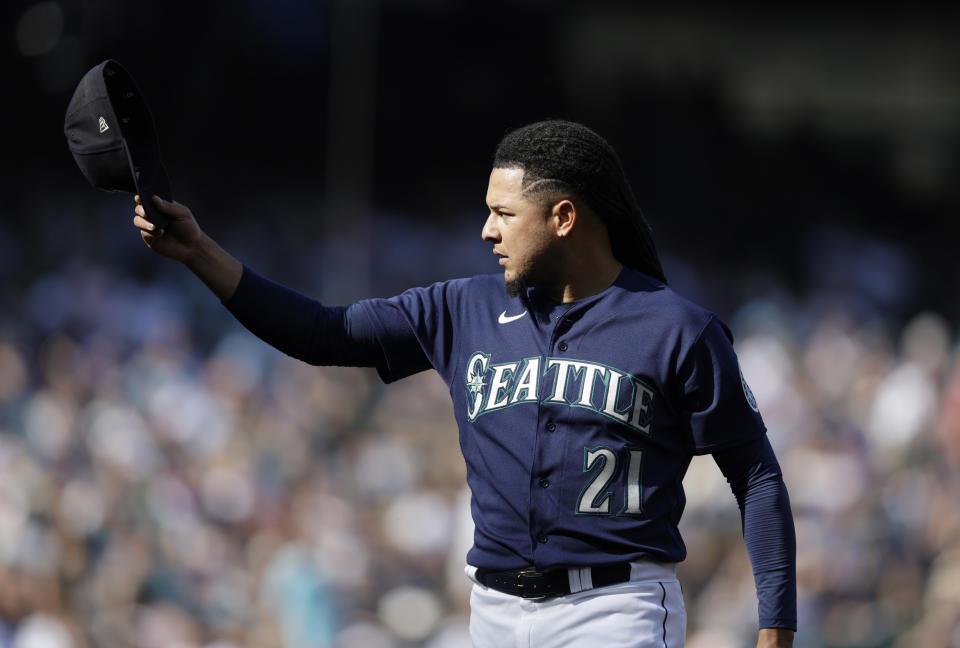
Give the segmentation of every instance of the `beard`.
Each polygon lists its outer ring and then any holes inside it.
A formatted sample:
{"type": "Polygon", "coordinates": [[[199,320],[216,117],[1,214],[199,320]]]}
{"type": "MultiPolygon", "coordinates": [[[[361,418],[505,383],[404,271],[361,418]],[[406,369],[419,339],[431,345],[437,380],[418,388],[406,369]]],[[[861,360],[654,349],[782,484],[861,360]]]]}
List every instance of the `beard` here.
{"type": "Polygon", "coordinates": [[[530,285],[526,274],[518,274],[514,279],[505,281],[505,288],[507,295],[511,298],[515,298],[525,294],[530,285]]]}
{"type": "Polygon", "coordinates": [[[525,295],[530,287],[550,291],[560,282],[563,266],[558,245],[553,241],[545,238],[533,245],[535,249],[530,252],[527,260],[515,270],[514,278],[505,281],[505,289],[508,296],[514,298],[525,295]]]}
{"type": "Polygon", "coordinates": [[[512,299],[526,294],[528,289],[535,288],[550,291],[556,286],[560,275],[554,255],[547,251],[533,259],[523,270],[517,271],[513,279],[505,280],[505,288],[507,295],[512,299]]]}

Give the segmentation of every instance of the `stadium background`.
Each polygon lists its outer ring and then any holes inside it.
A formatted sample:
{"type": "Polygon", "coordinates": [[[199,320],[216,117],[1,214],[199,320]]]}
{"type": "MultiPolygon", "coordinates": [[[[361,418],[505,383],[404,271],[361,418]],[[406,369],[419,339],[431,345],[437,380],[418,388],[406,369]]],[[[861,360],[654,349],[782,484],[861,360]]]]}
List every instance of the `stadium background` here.
{"type": "MultiPolygon", "coordinates": [[[[116,57],[134,74],[153,109],[174,191],[215,238],[258,271],[333,304],[446,278],[498,270],[479,234],[485,215],[483,196],[494,144],[511,127],[550,116],[583,120],[614,142],[655,231],[671,284],[731,323],[743,365],[783,465],[797,524],[801,647],[960,646],[960,372],[957,362],[957,208],[960,204],[960,13],[912,6],[885,10],[781,8],[751,11],[688,3],[408,0],[125,3],[121,0],[15,1],[0,7],[3,82],[0,239],[0,646],[43,648],[106,646],[253,648],[464,646],[468,588],[460,570],[470,533],[461,460],[445,388],[434,375],[418,376],[385,389],[369,370],[307,368],[256,342],[186,270],[149,254],[130,225],[132,200],[91,190],[72,162],[62,134],[63,113],[76,82],[96,62],[116,57]]],[[[732,496],[710,459],[697,459],[686,481],[689,501],[683,525],[690,556],[680,569],[688,604],[690,648],[751,646],[756,613],[752,582],[732,496]]]]}

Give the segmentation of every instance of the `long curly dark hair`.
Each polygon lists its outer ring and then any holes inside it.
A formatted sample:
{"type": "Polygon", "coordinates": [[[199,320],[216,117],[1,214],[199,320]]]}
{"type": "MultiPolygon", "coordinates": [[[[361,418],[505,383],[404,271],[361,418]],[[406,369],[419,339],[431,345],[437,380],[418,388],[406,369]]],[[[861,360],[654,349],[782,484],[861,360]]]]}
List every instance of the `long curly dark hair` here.
{"type": "Polygon", "coordinates": [[[594,131],[579,123],[560,120],[548,120],[530,124],[509,132],[500,142],[494,156],[493,168],[520,168],[524,170],[522,186],[530,189],[532,194],[553,200],[565,197],[583,200],[606,224],[614,257],[624,265],[649,275],[666,284],[666,280],[652,236],[652,230],[642,213],[625,175],[619,158],[611,145],[594,131]]]}

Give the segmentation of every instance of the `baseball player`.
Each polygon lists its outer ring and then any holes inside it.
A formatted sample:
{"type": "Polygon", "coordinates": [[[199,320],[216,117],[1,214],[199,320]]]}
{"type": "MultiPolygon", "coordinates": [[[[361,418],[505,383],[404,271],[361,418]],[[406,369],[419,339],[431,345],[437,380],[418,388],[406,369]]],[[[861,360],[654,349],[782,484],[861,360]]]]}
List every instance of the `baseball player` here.
{"type": "Polygon", "coordinates": [[[188,207],[156,199],[155,204],[170,220],[164,231],[149,222],[138,199],[134,221],[148,247],[192,269],[250,331],[287,354],[316,365],[374,366],[386,383],[433,368],[449,386],[467,468],[475,535],[465,571],[472,581],[470,633],[475,647],[680,647],[685,641],[685,610],[675,568],[687,552],[677,527],[686,502],[681,481],[693,456],[710,453],[729,482],[741,510],[745,542],[752,563],[759,602],[758,647],[791,646],[796,623],[795,535],[787,492],[756,403],[740,371],[728,328],[715,316],[669,289],[650,233],[612,147],[592,130],[572,122],[548,121],[528,125],[506,135],[497,148],[486,196],[489,213],[481,231],[504,273],[457,279],[409,290],[391,299],[368,299],[348,306],[328,307],[259,276],[223,250],[200,230],[188,207]]]}

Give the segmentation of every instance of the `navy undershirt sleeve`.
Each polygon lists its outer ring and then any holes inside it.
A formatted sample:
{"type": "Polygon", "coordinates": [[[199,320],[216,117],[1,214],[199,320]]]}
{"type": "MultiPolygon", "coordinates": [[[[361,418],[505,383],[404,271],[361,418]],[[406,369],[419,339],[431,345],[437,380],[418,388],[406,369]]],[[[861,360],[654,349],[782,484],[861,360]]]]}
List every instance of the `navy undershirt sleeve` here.
{"type": "Polygon", "coordinates": [[[368,316],[357,305],[329,307],[261,276],[244,266],[242,277],[236,291],[224,304],[240,323],[270,345],[293,357],[314,365],[358,366],[377,367],[384,365],[383,353],[368,316]]]}
{"type": "Polygon", "coordinates": [[[714,459],[731,486],[741,512],[744,540],[752,564],[758,599],[760,628],[784,628],[797,630],[796,569],[796,538],[789,499],[778,462],[767,437],[764,436],[737,447],[713,454],[714,459]]]}

